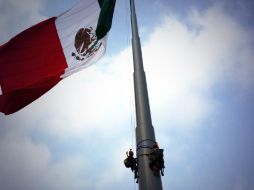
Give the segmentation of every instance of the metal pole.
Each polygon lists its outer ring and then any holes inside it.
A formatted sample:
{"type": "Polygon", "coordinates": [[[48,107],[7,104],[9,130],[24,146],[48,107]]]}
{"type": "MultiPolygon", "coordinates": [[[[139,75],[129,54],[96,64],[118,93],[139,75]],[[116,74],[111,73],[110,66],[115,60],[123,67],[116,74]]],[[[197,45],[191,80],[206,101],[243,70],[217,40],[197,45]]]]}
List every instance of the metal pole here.
{"type": "Polygon", "coordinates": [[[152,123],[150,109],[147,87],[145,74],[143,66],[142,54],[140,41],[138,31],[134,0],[130,0],[131,12],[132,37],[133,62],[134,66],[134,84],[135,96],[136,118],[137,125],[136,130],[137,156],[138,160],[139,184],[139,190],[162,190],[162,184],[160,174],[154,175],[153,171],[150,169],[149,164],[150,163],[148,155],[152,152],[150,148],[156,142],[154,130],[152,123]]]}

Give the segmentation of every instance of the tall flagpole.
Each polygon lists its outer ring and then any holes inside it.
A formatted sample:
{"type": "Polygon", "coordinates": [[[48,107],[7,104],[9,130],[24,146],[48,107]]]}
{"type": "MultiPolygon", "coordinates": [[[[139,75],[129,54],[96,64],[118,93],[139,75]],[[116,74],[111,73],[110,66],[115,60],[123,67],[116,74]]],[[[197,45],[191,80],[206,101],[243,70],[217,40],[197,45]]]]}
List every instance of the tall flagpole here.
{"type": "Polygon", "coordinates": [[[130,0],[131,12],[132,37],[133,62],[134,66],[134,84],[135,96],[136,118],[137,125],[136,130],[137,156],[138,160],[139,184],[139,190],[162,190],[162,185],[161,178],[159,172],[156,173],[156,176],[149,166],[150,161],[148,156],[151,152],[151,148],[156,141],[155,137],[155,133],[152,124],[149,102],[146,80],[146,78],[143,66],[142,54],[140,41],[138,31],[134,0],[130,0]]]}

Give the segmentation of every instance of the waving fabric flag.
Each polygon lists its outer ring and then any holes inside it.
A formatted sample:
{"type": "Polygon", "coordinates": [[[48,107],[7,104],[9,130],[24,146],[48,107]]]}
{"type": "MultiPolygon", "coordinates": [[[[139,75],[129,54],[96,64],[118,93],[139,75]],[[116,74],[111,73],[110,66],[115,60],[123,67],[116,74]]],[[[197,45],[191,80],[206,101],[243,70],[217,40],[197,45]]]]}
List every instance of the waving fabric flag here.
{"type": "Polygon", "coordinates": [[[57,17],[50,18],[22,32],[0,47],[0,111],[6,114],[14,113],[32,102],[48,91],[60,81],[64,78],[80,70],[89,66],[99,60],[104,54],[106,49],[107,33],[110,29],[115,5],[115,0],[81,0],[77,5],[57,17]]]}

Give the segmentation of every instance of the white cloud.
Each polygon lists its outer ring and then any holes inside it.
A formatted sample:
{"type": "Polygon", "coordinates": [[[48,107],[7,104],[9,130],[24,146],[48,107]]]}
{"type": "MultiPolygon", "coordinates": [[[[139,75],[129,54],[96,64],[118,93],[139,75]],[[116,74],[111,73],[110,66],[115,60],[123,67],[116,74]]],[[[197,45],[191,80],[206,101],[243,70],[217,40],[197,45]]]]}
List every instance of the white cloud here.
{"type": "Polygon", "coordinates": [[[12,0],[0,0],[0,27],[1,37],[0,44],[1,44],[7,41],[21,31],[42,20],[46,17],[42,15],[41,12],[44,6],[45,1],[41,0],[18,0],[20,1],[12,0]]]}
{"type": "Polygon", "coordinates": [[[53,189],[80,189],[81,183],[83,188],[86,182],[80,174],[87,166],[87,164],[84,159],[77,156],[74,156],[61,159],[60,161],[56,163],[51,161],[51,153],[48,148],[48,147],[42,144],[37,144],[33,143],[30,139],[23,134],[15,131],[7,133],[0,141],[0,189],[7,189],[11,190],[24,189],[53,189]]]}
{"type": "Polygon", "coordinates": [[[253,57],[249,52],[252,50],[251,45],[253,41],[252,35],[239,24],[226,15],[220,7],[214,7],[201,14],[195,11],[191,13],[189,18],[183,22],[174,17],[166,17],[163,24],[157,28],[151,36],[149,41],[144,44],[143,48],[144,60],[147,72],[152,106],[162,120],[169,118],[181,125],[190,126],[196,125],[198,121],[202,120],[211,114],[216,107],[216,103],[212,97],[215,85],[224,80],[229,80],[233,82],[237,82],[245,80],[244,84],[251,81],[253,84],[253,79],[252,75],[253,67],[252,61],[253,57]],[[244,75],[238,72],[239,67],[241,71],[244,75]]]}

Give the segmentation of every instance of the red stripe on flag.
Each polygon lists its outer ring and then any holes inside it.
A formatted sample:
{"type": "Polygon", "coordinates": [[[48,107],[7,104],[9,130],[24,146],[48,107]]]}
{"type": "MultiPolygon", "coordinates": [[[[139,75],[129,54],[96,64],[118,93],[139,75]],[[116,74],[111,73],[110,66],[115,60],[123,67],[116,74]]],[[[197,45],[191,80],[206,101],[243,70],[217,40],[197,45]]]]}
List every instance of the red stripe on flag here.
{"type": "Polygon", "coordinates": [[[55,25],[55,18],[51,18],[36,25],[24,31],[13,38],[8,42],[0,47],[0,83],[3,93],[0,97],[0,111],[9,114],[17,111],[41,96],[61,80],[60,77],[64,72],[65,68],[67,68],[67,64],[65,58],[57,32],[55,25]]]}
{"type": "Polygon", "coordinates": [[[5,113],[6,115],[11,114],[23,108],[27,105],[31,103],[35,100],[37,99],[48,91],[53,87],[62,79],[58,78],[55,78],[57,79],[52,79],[48,81],[46,81],[42,83],[37,85],[30,88],[27,88],[15,90],[4,94],[0,96],[0,107],[1,112],[5,113]]]}

